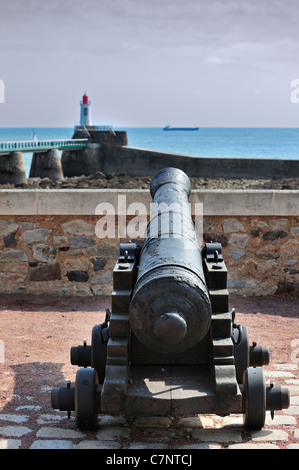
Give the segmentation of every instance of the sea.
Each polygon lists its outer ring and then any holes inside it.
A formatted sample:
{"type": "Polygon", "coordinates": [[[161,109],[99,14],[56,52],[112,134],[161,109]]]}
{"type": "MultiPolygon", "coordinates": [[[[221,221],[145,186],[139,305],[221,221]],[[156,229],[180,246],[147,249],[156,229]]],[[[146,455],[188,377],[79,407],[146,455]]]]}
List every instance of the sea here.
{"type": "MultiPolygon", "coordinates": [[[[162,127],[126,127],[119,128],[115,127],[114,130],[127,130],[128,142],[129,146],[201,157],[259,158],[284,159],[299,160],[299,128],[201,128],[195,131],[164,131],[162,127]]],[[[74,127],[42,127],[31,128],[23,127],[10,128],[2,127],[0,131],[0,142],[6,142],[32,140],[33,130],[38,140],[63,139],[71,139],[74,132],[74,127]]],[[[23,159],[27,176],[29,175],[32,157],[32,153],[23,153],[23,159]]]]}

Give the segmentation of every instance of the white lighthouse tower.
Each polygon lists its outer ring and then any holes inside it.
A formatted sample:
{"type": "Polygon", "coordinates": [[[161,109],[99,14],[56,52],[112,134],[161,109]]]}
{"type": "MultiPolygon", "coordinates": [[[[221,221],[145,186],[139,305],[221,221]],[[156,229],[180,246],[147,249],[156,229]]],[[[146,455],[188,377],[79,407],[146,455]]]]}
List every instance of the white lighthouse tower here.
{"type": "Polygon", "coordinates": [[[92,126],[91,115],[91,107],[90,109],[91,104],[86,93],[83,96],[82,100],[80,103],[81,108],[80,113],[80,126],[92,126]]]}

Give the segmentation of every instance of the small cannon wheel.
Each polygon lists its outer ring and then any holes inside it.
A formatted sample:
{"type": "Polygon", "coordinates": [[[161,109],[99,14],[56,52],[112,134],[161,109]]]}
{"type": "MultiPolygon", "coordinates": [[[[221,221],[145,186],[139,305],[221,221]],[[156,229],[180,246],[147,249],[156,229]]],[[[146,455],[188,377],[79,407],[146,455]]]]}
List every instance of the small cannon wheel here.
{"type": "Polygon", "coordinates": [[[75,418],[77,426],[82,430],[95,430],[97,427],[98,415],[96,409],[96,397],[97,374],[95,369],[91,368],[80,368],[77,372],[75,386],[75,418]]]}
{"type": "Polygon", "coordinates": [[[100,324],[94,326],[92,330],[91,349],[91,367],[96,369],[98,376],[99,383],[102,384],[105,378],[106,365],[107,351],[107,342],[103,342],[102,331],[102,326],[104,326],[100,324]]]}
{"type": "Polygon", "coordinates": [[[242,383],[244,370],[249,367],[249,342],[248,331],[246,325],[239,325],[239,329],[235,328],[233,329],[234,335],[232,337],[234,344],[234,351],[236,371],[237,379],[238,383],[242,383]],[[237,336],[235,340],[234,336],[237,336]],[[236,332],[237,329],[237,334],[236,332]]]}
{"type": "Polygon", "coordinates": [[[254,430],[261,430],[265,423],[266,409],[266,389],[264,375],[262,368],[257,368],[249,367],[244,372],[243,380],[244,388],[244,408],[243,421],[246,428],[254,430]]]}

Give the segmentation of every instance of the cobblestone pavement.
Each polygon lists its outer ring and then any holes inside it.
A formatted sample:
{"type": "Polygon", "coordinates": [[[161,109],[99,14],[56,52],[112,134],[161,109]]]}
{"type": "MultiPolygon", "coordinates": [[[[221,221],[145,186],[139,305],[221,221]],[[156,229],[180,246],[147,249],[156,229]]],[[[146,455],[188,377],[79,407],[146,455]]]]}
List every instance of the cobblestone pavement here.
{"type": "Polygon", "coordinates": [[[99,311],[104,319],[106,299],[93,300],[53,301],[53,305],[42,299],[33,304],[15,303],[8,297],[1,299],[0,317],[2,345],[5,345],[5,359],[0,357],[0,449],[105,449],[109,450],[126,449],[158,449],[162,450],[208,449],[299,449],[299,392],[298,353],[299,349],[297,303],[287,300],[280,302],[275,299],[276,311],[268,301],[262,311],[262,300],[233,299],[238,308],[240,319],[249,325],[251,341],[256,339],[266,346],[272,337],[273,345],[273,355],[269,365],[264,367],[266,382],[273,380],[275,385],[288,386],[291,398],[290,408],[276,412],[273,420],[268,412],[264,428],[259,431],[249,431],[243,428],[243,415],[232,415],[224,417],[208,415],[175,418],[169,417],[142,416],[134,417],[99,415],[99,426],[95,432],[81,432],[76,426],[74,412],[69,420],[66,413],[52,409],[50,396],[52,387],[64,385],[67,378],[73,380],[77,367],[69,365],[69,347],[79,344],[82,338],[88,338],[92,326],[99,321],[99,311]],[[276,314],[285,310],[284,316],[276,314]]]}
{"type": "MultiPolygon", "coordinates": [[[[242,415],[233,415],[222,417],[211,415],[184,417],[176,419],[169,417],[132,417],[99,415],[99,428],[94,432],[82,432],[76,428],[74,416],[69,419],[65,413],[31,403],[33,397],[27,396],[14,396],[15,409],[8,413],[0,413],[0,449],[163,449],[200,449],[204,448],[217,449],[253,449],[257,448],[276,449],[299,449],[299,383],[297,366],[293,364],[276,364],[272,370],[265,373],[267,379],[274,378],[290,388],[291,400],[290,408],[276,413],[273,421],[267,411],[266,426],[260,431],[246,431],[242,425],[242,415]]],[[[40,395],[47,395],[51,390],[47,387],[43,387],[40,391],[40,395]]]]}

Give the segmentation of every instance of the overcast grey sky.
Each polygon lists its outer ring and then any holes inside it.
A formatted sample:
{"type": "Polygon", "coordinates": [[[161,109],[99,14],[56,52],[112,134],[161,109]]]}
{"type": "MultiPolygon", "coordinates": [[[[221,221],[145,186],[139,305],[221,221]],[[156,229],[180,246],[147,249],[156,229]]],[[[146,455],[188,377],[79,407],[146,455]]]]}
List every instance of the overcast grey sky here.
{"type": "Polygon", "coordinates": [[[162,126],[168,123],[200,126],[299,127],[299,106],[290,102],[291,81],[299,77],[299,0],[60,0],[0,0],[0,78],[5,82],[5,103],[0,105],[0,126],[72,126],[79,121],[79,101],[86,90],[92,102],[92,118],[95,123],[117,126],[162,126]]]}

